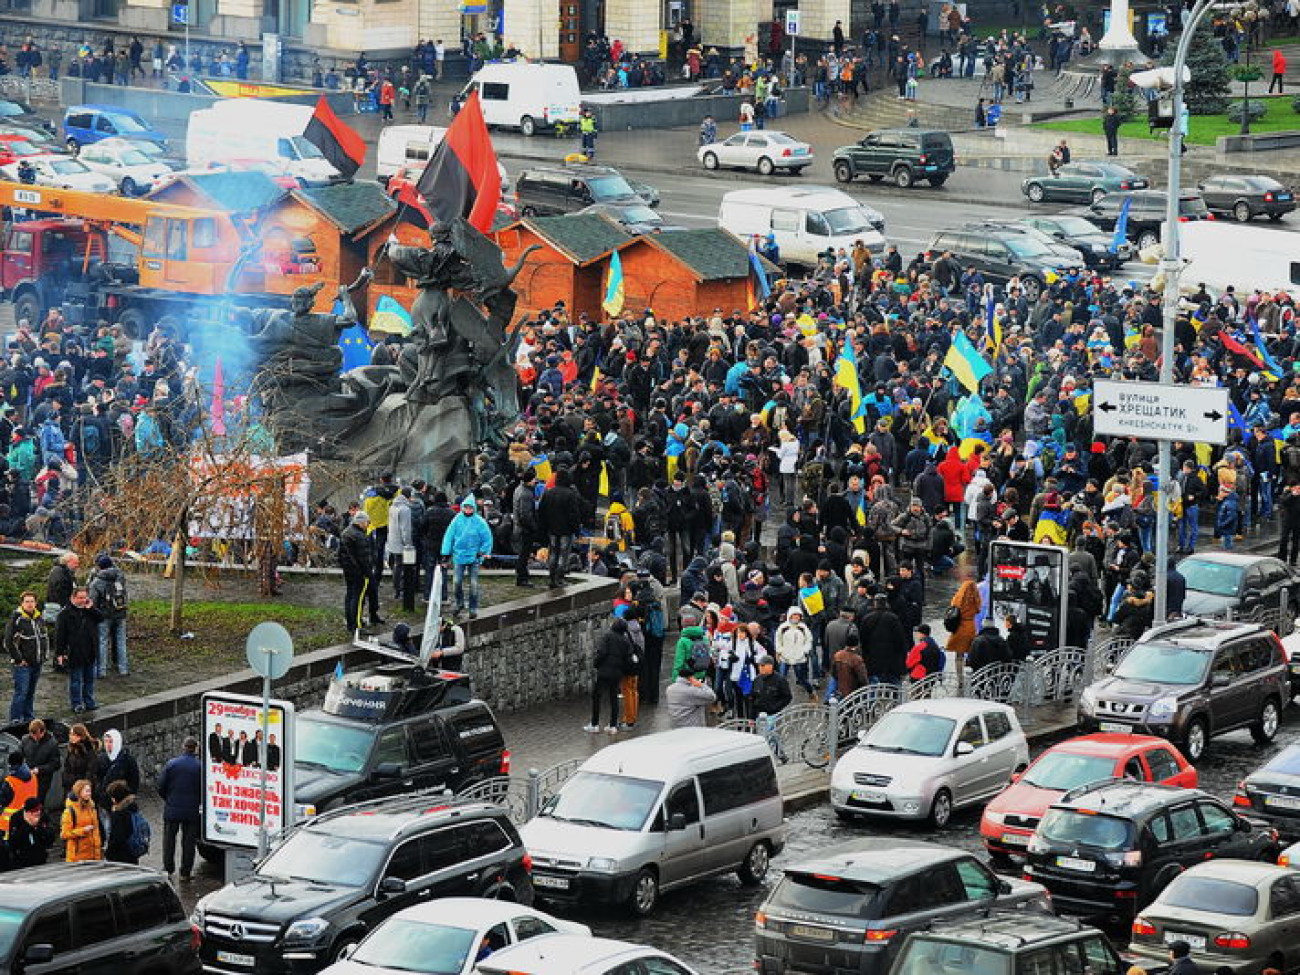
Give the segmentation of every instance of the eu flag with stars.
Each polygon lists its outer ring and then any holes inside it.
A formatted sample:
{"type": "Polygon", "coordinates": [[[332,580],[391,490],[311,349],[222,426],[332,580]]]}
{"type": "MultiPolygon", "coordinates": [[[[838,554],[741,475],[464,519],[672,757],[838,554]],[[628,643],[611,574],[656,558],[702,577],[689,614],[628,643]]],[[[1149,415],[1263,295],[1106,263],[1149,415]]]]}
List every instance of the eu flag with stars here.
{"type": "MultiPolygon", "coordinates": [[[[365,329],[357,322],[342,331],[338,344],[342,354],[340,373],[346,373],[356,368],[369,365],[371,361],[371,351],[374,345],[365,329]]],[[[336,302],[332,312],[336,315],[343,315],[342,302],[336,302]]]]}

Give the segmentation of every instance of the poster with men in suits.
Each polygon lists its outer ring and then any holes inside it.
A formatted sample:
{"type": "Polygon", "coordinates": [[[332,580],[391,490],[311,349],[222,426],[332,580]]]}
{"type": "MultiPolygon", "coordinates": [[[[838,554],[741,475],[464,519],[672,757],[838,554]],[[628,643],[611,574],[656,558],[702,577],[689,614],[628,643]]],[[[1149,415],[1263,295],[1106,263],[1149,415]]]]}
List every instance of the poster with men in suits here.
{"type": "Polygon", "coordinates": [[[989,578],[990,618],[1000,624],[1011,614],[1026,627],[1031,653],[1042,654],[1064,645],[1067,609],[1066,551],[1058,546],[997,540],[991,543],[990,556],[991,569],[989,578]]]}
{"type": "Polygon", "coordinates": [[[204,696],[203,761],[205,792],[204,815],[204,840],[221,845],[257,848],[261,819],[263,774],[266,782],[266,818],[269,835],[276,837],[292,818],[292,810],[286,819],[285,803],[292,805],[294,797],[292,743],[294,708],[288,701],[271,700],[264,727],[261,698],[225,693],[210,693],[204,696]]]}

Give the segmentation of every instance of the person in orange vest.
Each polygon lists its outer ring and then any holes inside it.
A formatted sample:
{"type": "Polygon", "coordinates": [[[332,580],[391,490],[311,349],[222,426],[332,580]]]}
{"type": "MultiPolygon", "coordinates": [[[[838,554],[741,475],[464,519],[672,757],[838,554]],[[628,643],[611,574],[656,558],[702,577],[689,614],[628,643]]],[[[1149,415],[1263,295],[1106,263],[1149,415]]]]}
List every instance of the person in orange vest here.
{"type": "Polygon", "coordinates": [[[9,756],[9,772],[0,784],[0,805],[4,806],[0,812],[0,835],[7,838],[12,817],[22,811],[28,798],[38,798],[39,789],[37,778],[27,765],[21,752],[14,751],[9,756]]]}

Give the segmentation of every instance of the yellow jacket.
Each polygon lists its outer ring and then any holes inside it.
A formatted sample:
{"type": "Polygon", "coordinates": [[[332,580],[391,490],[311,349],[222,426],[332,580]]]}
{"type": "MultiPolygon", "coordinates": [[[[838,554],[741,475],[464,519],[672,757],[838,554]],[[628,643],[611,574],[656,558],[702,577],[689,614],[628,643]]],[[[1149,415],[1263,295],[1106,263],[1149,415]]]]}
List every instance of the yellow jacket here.
{"type": "Polygon", "coordinates": [[[102,838],[97,807],[93,800],[84,802],[73,798],[66,804],[61,821],[61,837],[66,841],[66,862],[96,861],[103,859],[102,838]],[[81,831],[86,826],[94,827],[88,834],[81,831]]]}

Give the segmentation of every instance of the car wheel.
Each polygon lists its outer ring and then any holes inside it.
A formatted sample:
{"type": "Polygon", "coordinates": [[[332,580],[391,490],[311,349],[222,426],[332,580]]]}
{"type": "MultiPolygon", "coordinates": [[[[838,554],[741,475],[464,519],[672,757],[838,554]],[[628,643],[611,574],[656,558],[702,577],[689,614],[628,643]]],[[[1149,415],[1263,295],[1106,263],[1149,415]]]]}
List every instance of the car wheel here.
{"type": "Polygon", "coordinates": [[[1252,218],[1252,214],[1249,205],[1244,201],[1240,201],[1233,206],[1233,216],[1236,221],[1243,223],[1249,222],[1252,218]]]}
{"type": "Polygon", "coordinates": [[[759,174],[766,176],[772,175],[774,168],[772,160],[765,156],[759,159],[757,163],[757,170],[759,174]]]}
{"type": "Polygon", "coordinates": [[[929,818],[932,826],[937,829],[946,828],[951,819],[953,811],[953,802],[951,792],[946,788],[941,788],[935,795],[931,806],[929,818]]]}
{"type": "Polygon", "coordinates": [[[703,160],[703,164],[707,170],[715,170],[719,167],[719,162],[716,154],[709,152],[704,155],[703,160]]]}
{"type": "Polygon", "coordinates": [[[1026,189],[1026,195],[1029,200],[1034,203],[1041,203],[1045,198],[1045,191],[1041,184],[1037,183],[1031,183],[1026,189]]]}
{"type": "Polygon", "coordinates": [[[79,153],[81,146],[78,140],[74,138],[68,138],[65,143],[67,149],[71,154],[75,155],[79,153]]]}
{"type": "Polygon", "coordinates": [[[123,196],[133,197],[138,193],[138,187],[134,180],[130,177],[125,177],[120,184],[120,190],[123,196]]]}
{"type": "Polygon", "coordinates": [[[331,948],[330,956],[335,963],[343,961],[356,947],[359,943],[360,939],[356,932],[345,932],[331,948]]]}
{"type": "Polygon", "coordinates": [[[1208,742],[1208,732],[1205,719],[1198,717],[1191,720],[1185,733],[1182,748],[1185,755],[1192,763],[1198,762],[1204,755],[1208,742]]]}
{"type": "Polygon", "coordinates": [[[834,174],[837,181],[843,183],[848,183],[852,181],[854,177],[852,166],[846,161],[838,161],[834,167],[834,174]]]}
{"type": "Polygon", "coordinates": [[[1152,884],[1149,894],[1149,899],[1153,899],[1159,896],[1175,878],[1181,874],[1184,870],[1183,866],[1172,865],[1167,867],[1158,874],[1152,884]]]}
{"type": "Polygon", "coordinates": [[[911,170],[905,166],[898,168],[893,175],[895,185],[900,188],[908,188],[912,186],[913,182],[913,175],[911,170]]]}
{"type": "Polygon", "coordinates": [[[1140,251],[1154,246],[1160,242],[1159,234],[1153,230],[1145,230],[1140,233],[1137,239],[1137,246],[1140,251]]]}
{"type": "Polygon", "coordinates": [[[1273,741],[1278,731],[1280,723],[1280,708],[1276,699],[1270,698],[1262,705],[1258,721],[1250,726],[1251,736],[1257,744],[1263,745],[1273,741]]]}
{"type": "Polygon", "coordinates": [[[1093,189],[1090,194],[1090,202],[1094,204],[1101,200],[1106,195],[1106,191],[1103,189],[1098,187],[1093,189]]]}
{"type": "Polygon", "coordinates": [[[523,135],[527,137],[531,137],[535,135],[537,130],[537,126],[535,121],[531,115],[524,115],[520,121],[520,130],[523,135]]]}
{"type": "Polygon", "coordinates": [[[943,174],[929,177],[929,182],[932,187],[937,188],[943,186],[947,181],[949,174],[943,174]]]}
{"type": "Polygon", "coordinates": [[[1031,303],[1037,300],[1042,290],[1042,283],[1035,277],[1031,275],[1025,275],[1020,278],[1021,289],[1026,299],[1031,303]]]}
{"type": "Polygon", "coordinates": [[[752,886],[761,883],[767,874],[770,863],[770,852],[765,842],[757,842],[750,849],[745,859],[738,869],[738,877],[743,884],[752,886]]]}
{"type": "Polygon", "coordinates": [[[637,874],[632,893],[627,903],[631,913],[638,917],[646,917],[652,913],[657,904],[659,893],[659,884],[656,874],[649,868],[644,868],[637,874]]]}
{"type": "Polygon", "coordinates": [[[14,313],[15,321],[25,319],[33,326],[43,314],[42,304],[34,290],[29,288],[22,291],[15,300],[14,313]]]}
{"type": "Polygon", "coordinates": [[[116,324],[121,327],[122,331],[128,338],[137,339],[146,337],[150,329],[150,325],[146,320],[145,314],[139,308],[129,307],[121,312],[117,317],[116,324]]]}

